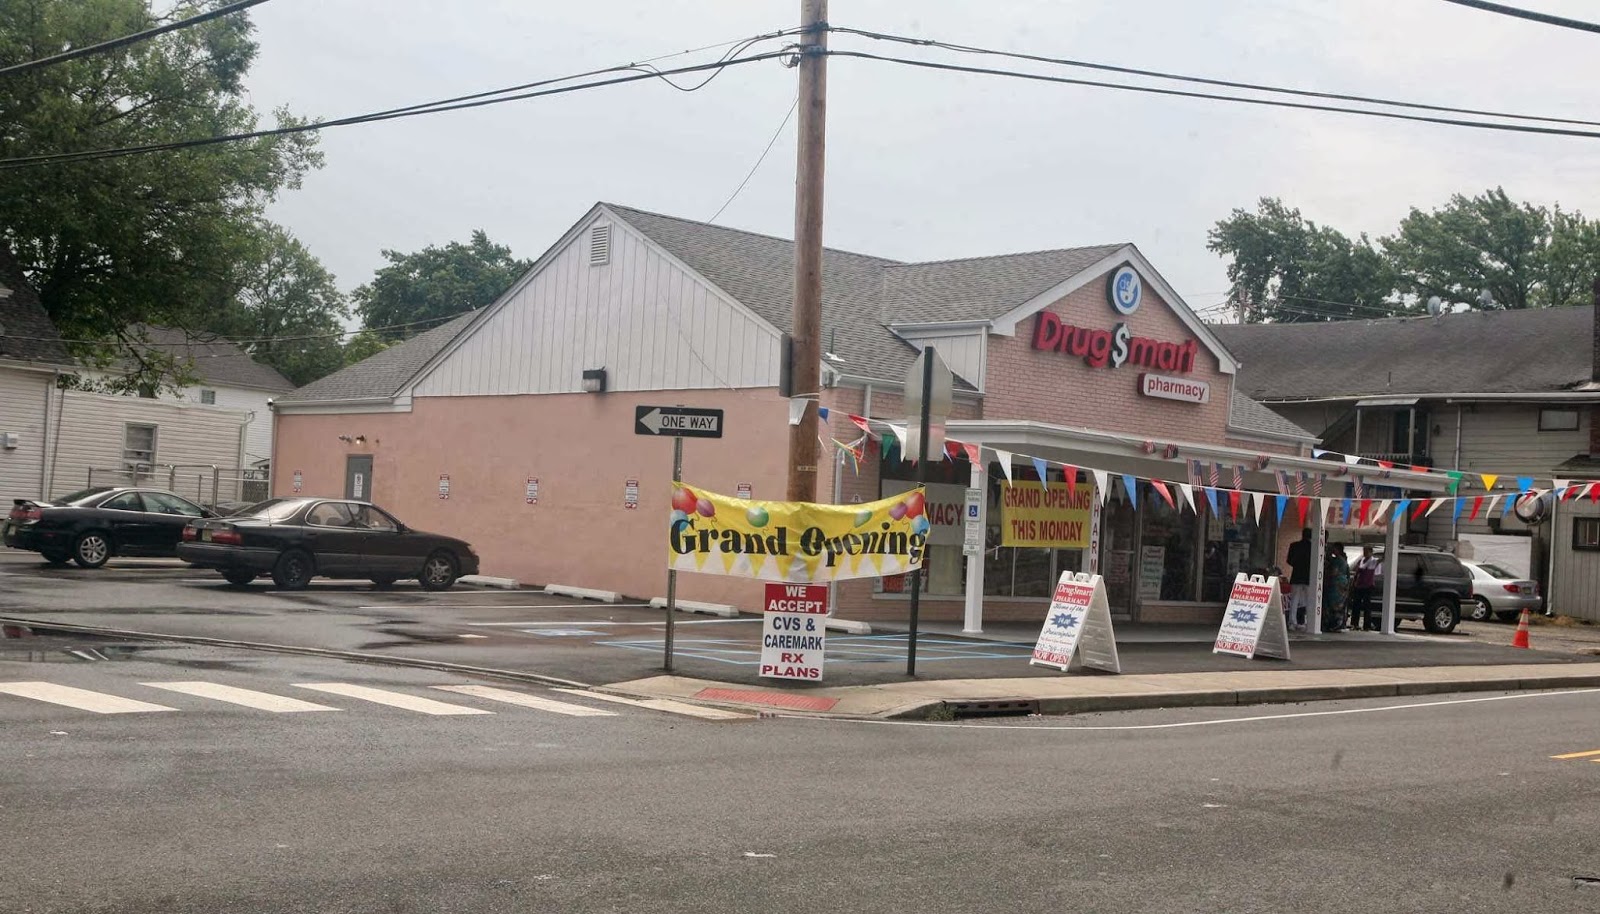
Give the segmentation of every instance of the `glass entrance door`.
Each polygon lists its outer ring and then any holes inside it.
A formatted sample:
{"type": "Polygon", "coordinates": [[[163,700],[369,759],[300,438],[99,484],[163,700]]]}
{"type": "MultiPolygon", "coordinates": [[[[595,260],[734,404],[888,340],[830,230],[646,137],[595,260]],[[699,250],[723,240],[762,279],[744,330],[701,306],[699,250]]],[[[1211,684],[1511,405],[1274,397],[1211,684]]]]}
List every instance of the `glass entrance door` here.
{"type": "Polygon", "coordinates": [[[1105,581],[1110,610],[1115,618],[1130,620],[1133,616],[1138,549],[1139,545],[1136,507],[1128,501],[1124,492],[1115,486],[1101,512],[1101,553],[1099,567],[1105,581]]]}

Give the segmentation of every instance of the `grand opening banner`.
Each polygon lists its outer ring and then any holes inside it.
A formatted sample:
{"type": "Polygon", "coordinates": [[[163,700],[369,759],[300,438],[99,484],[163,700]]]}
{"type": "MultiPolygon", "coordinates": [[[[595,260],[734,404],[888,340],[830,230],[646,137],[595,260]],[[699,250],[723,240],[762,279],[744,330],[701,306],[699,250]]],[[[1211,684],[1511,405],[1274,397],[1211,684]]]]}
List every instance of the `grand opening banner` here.
{"type": "Polygon", "coordinates": [[[931,525],[927,515],[925,493],[919,489],[874,502],[845,505],[756,501],[719,494],[675,482],[671,503],[668,564],[673,570],[755,578],[766,581],[806,583],[897,575],[922,567],[931,525]]]}
{"type": "Polygon", "coordinates": [[[1001,544],[1008,547],[1085,549],[1090,543],[1093,490],[1089,485],[1078,485],[1074,491],[1063,482],[1051,482],[1045,487],[1034,481],[1003,485],[1001,496],[1001,544]]]}

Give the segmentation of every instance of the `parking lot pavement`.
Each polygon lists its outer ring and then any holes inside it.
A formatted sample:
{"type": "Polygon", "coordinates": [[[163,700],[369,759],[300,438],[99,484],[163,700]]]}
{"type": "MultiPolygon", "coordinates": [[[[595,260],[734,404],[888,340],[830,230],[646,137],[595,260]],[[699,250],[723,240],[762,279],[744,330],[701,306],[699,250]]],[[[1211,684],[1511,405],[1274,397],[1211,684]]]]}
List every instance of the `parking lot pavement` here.
{"type": "MultiPolygon", "coordinates": [[[[457,588],[445,593],[426,593],[413,584],[380,591],[363,582],[319,581],[303,592],[280,592],[260,584],[245,588],[229,587],[217,576],[174,561],[116,560],[98,571],[46,567],[22,554],[0,557],[0,616],[158,634],[382,655],[410,660],[509,670],[589,684],[622,683],[662,671],[665,613],[639,604],[596,604],[532,592],[457,588]]],[[[1440,637],[1412,634],[1394,639],[1363,635],[1294,641],[1292,669],[1324,669],[1512,663],[1558,663],[1590,658],[1571,653],[1514,650],[1466,635],[1440,637]]],[[[674,672],[684,676],[749,684],[769,682],[758,675],[760,625],[755,617],[725,619],[683,614],[676,619],[674,672]]],[[[918,677],[947,679],[1060,676],[1055,670],[1029,665],[1032,630],[1020,625],[997,638],[969,638],[947,632],[926,632],[918,640],[918,677]]],[[[908,636],[890,632],[867,635],[828,634],[825,684],[833,687],[903,681],[908,636]]],[[[1118,644],[1124,673],[1168,673],[1284,669],[1282,663],[1213,655],[1206,641],[1129,640],[1118,644]]]]}

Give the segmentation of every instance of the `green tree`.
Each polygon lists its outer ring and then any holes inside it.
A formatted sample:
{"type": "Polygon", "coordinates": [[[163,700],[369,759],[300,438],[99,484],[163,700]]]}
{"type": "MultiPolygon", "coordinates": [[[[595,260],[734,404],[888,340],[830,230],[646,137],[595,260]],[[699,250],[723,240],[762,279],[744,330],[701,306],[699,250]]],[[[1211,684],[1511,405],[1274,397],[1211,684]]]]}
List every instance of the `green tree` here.
{"type": "Polygon", "coordinates": [[[343,351],[343,360],[345,365],[350,365],[362,361],[387,349],[397,341],[384,339],[381,335],[368,330],[363,330],[351,336],[344,346],[343,351]]]}
{"type": "Polygon", "coordinates": [[[1243,310],[1247,322],[1298,322],[1381,316],[1401,310],[1395,299],[1395,274],[1381,252],[1363,235],[1353,239],[1332,228],[1320,226],[1275,198],[1262,198],[1255,213],[1236,208],[1228,218],[1219,221],[1208,233],[1208,249],[1230,259],[1227,271],[1232,287],[1230,304],[1243,310]]]}
{"type": "Polygon", "coordinates": [[[1403,219],[1396,235],[1383,239],[1383,249],[1401,276],[1403,290],[1423,300],[1435,295],[1447,302],[1502,308],[1525,308],[1548,303],[1548,251],[1552,238],[1552,215],[1545,208],[1512,201],[1501,187],[1477,196],[1453,195],[1448,205],[1427,213],[1415,208],[1403,219]],[[1479,299],[1486,289],[1493,298],[1492,306],[1479,299]]]}
{"type": "MultiPolygon", "coordinates": [[[[125,329],[132,324],[195,326],[233,301],[243,281],[239,265],[258,251],[261,211],[279,190],[298,187],[302,174],[322,163],[310,133],[176,151],[0,170],[0,241],[14,253],[64,337],[104,342],[78,347],[80,355],[134,366],[131,387],[171,383],[172,365],[139,363],[125,329]]],[[[0,158],[100,149],[189,139],[258,129],[258,116],[246,100],[243,79],[257,51],[248,17],[234,14],[131,46],[0,80],[0,158]]],[[[0,0],[0,62],[19,62],[145,29],[166,17],[184,18],[215,6],[220,0],[177,0],[158,17],[148,0],[0,0]]],[[[279,124],[300,123],[285,111],[277,111],[279,124]]]]}
{"type": "Polygon", "coordinates": [[[352,297],[365,328],[387,340],[408,338],[438,325],[441,320],[490,304],[532,266],[530,262],[513,257],[510,248],[492,243],[482,230],[474,230],[469,243],[453,242],[443,247],[429,246],[410,255],[386,249],[381,253],[390,263],[377,271],[372,281],[356,289],[352,297]]]}
{"type": "Polygon", "coordinates": [[[342,320],[350,314],[333,276],[305,246],[287,230],[273,224],[262,224],[255,249],[246,260],[239,279],[240,288],[233,303],[204,324],[206,330],[236,341],[256,360],[274,367],[297,385],[303,385],[343,367],[342,320]]]}

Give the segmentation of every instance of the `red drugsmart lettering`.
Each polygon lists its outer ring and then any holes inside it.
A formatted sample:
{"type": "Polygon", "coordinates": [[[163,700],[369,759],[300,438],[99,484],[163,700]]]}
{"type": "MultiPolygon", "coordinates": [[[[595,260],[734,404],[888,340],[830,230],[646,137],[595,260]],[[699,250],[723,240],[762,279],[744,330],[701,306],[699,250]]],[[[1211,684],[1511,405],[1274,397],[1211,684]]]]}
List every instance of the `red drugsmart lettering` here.
{"type": "MultiPolygon", "coordinates": [[[[1031,346],[1034,350],[1055,352],[1083,359],[1091,367],[1104,367],[1111,363],[1113,347],[1112,331],[1083,328],[1064,323],[1060,316],[1048,311],[1042,311],[1037,314],[1031,346]]],[[[1157,370],[1189,373],[1194,370],[1198,347],[1197,341],[1192,339],[1181,344],[1137,336],[1125,337],[1128,345],[1126,363],[1157,370]]]]}

